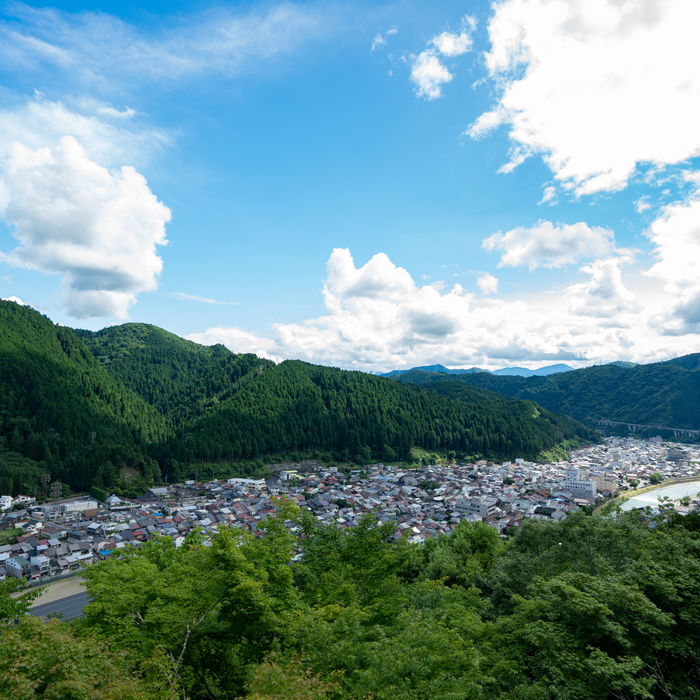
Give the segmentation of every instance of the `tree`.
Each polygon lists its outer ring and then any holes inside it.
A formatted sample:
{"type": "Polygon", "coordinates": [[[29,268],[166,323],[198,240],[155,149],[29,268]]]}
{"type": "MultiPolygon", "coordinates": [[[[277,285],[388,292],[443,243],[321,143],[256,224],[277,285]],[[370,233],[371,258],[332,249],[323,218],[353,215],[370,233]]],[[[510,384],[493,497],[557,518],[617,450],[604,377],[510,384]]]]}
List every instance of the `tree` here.
{"type": "Polygon", "coordinates": [[[654,472],[656,473],[652,473],[649,477],[649,482],[654,485],[658,484],[664,480],[664,476],[660,473],[658,472],[654,472]]]}
{"type": "Polygon", "coordinates": [[[69,700],[175,700],[180,697],[172,666],[158,649],[138,664],[129,663],[124,653],[111,653],[107,644],[90,637],[78,638],[68,625],[55,620],[45,622],[33,617],[24,617],[18,624],[0,631],[0,698],[10,700],[31,700],[38,698],[69,700]]]}

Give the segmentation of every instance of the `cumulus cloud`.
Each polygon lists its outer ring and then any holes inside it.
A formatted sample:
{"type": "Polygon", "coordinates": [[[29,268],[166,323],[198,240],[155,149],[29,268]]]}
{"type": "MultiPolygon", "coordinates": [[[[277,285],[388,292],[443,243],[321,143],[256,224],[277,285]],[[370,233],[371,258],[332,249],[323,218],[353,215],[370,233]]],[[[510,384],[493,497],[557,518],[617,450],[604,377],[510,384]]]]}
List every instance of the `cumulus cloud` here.
{"type": "Polygon", "coordinates": [[[4,301],[8,301],[13,302],[21,306],[25,305],[23,301],[19,298],[15,296],[11,296],[1,299],[4,301]]]}
{"type": "Polygon", "coordinates": [[[463,19],[463,31],[459,34],[451,33],[446,31],[434,37],[430,42],[438,52],[447,57],[453,57],[461,55],[465,53],[471,49],[473,43],[472,34],[476,27],[476,20],[472,17],[468,16],[463,19]]]}
{"type": "Polygon", "coordinates": [[[582,258],[595,258],[607,255],[614,249],[614,235],[611,230],[598,227],[589,227],[584,221],[571,225],[556,224],[541,219],[533,228],[519,227],[503,233],[496,233],[483,240],[482,247],[488,251],[501,250],[502,254],[498,267],[527,265],[530,270],[540,267],[556,268],[573,263],[582,258]]]}
{"type": "Polygon", "coordinates": [[[477,279],[477,284],[482,293],[487,294],[495,294],[498,290],[498,279],[490,273],[481,273],[477,279]]]}
{"type": "Polygon", "coordinates": [[[572,313],[589,316],[599,319],[611,319],[618,328],[627,325],[633,321],[624,315],[640,311],[641,307],[634,294],[624,286],[622,280],[621,265],[631,260],[628,258],[612,258],[603,260],[597,260],[580,269],[591,276],[586,283],[571,285],[567,291],[572,313]]]}
{"type": "Polygon", "coordinates": [[[513,167],[529,155],[541,153],[557,179],[580,195],[623,189],[639,164],[651,164],[655,169],[681,162],[700,153],[700,121],[695,117],[700,109],[700,43],[695,30],[700,22],[700,5],[694,0],[647,0],[636,2],[613,0],[507,0],[496,5],[488,30],[492,48],[485,56],[487,68],[501,96],[492,110],[481,115],[467,131],[474,138],[481,137],[500,124],[509,124],[513,149],[510,162],[513,167]]]}
{"type": "Polygon", "coordinates": [[[270,353],[275,346],[275,341],[235,327],[213,327],[201,333],[192,333],[185,337],[190,340],[205,345],[223,344],[235,353],[254,353],[259,356],[279,362],[282,358],[270,353]]]}
{"type": "MultiPolygon", "coordinates": [[[[663,343],[658,342],[665,330],[654,327],[653,320],[667,301],[661,298],[656,305],[643,303],[624,281],[623,269],[632,256],[620,253],[593,260],[580,268],[567,288],[525,298],[501,298],[472,294],[458,284],[440,289],[416,283],[408,271],[394,264],[386,254],[379,253],[358,268],[348,250],[336,249],[329,258],[323,292],[327,314],[303,322],[274,324],[272,337],[260,336],[238,328],[218,327],[187,337],[208,344],[222,342],[235,352],[252,351],[277,359],[296,358],[322,364],[375,371],[440,362],[447,365],[496,367],[515,361],[525,364],[547,361],[583,362],[616,360],[623,357],[639,361],[652,361],[691,351],[694,345],[691,337],[666,335],[663,343]]],[[[481,273],[485,292],[495,293],[496,287],[488,273],[481,273]]]]}
{"type": "Polygon", "coordinates": [[[8,254],[2,252],[2,258],[10,264],[62,276],[63,300],[69,314],[77,318],[108,316],[123,319],[139,293],[155,289],[163,262],[156,252],[157,246],[167,244],[165,226],[170,219],[170,210],[156,199],[144,178],[131,166],[111,171],[90,160],[75,138],[66,135],[56,147],[33,150],[18,142],[9,147],[2,177],[4,194],[2,217],[20,245],[8,254]]]}
{"type": "Polygon", "coordinates": [[[410,79],[414,83],[417,96],[429,100],[435,100],[442,96],[442,85],[451,81],[453,76],[440,60],[439,55],[447,57],[455,57],[463,54],[470,50],[473,44],[471,34],[476,26],[476,22],[472,17],[466,16],[462,23],[462,30],[460,34],[451,33],[446,31],[432,38],[428,43],[428,48],[416,56],[412,57],[410,79]]]}
{"type": "Polygon", "coordinates": [[[415,86],[416,95],[427,100],[434,100],[442,97],[442,85],[452,80],[453,76],[440,61],[434,50],[425,50],[412,60],[410,77],[415,86]]]}
{"type": "MultiPolygon", "coordinates": [[[[674,297],[675,301],[658,320],[659,325],[664,328],[666,333],[677,334],[700,333],[700,190],[696,190],[684,200],[670,204],[661,209],[658,217],[653,221],[646,234],[655,247],[654,252],[657,262],[645,273],[650,277],[661,280],[666,290],[674,297]]],[[[700,178],[699,173],[686,173],[686,179],[697,185],[700,178]]]]}

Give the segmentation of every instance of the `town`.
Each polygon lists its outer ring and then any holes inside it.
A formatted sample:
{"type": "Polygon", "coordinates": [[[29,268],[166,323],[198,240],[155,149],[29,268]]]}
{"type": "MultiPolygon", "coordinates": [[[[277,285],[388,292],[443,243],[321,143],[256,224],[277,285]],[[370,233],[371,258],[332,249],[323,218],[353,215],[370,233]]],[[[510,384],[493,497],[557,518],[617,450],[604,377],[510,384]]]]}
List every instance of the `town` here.
{"type": "MultiPolygon", "coordinates": [[[[85,496],[38,504],[29,496],[0,497],[0,534],[13,535],[12,541],[0,546],[0,579],[10,576],[28,580],[33,585],[71,575],[92,563],[119,554],[129,546],[140,546],[153,536],[170,536],[178,547],[195,528],[210,542],[220,527],[233,527],[256,537],[263,537],[265,520],[278,512],[277,499],[284,498],[296,503],[320,521],[348,529],[369,512],[381,523],[395,523],[394,537],[419,543],[441,534],[446,536],[462,521],[484,521],[504,536],[527,518],[562,519],[581,508],[591,508],[625,491],[663,481],[700,478],[697,454],[685,445],[650,439],[606,437],[603,444],[588,446],[570,453],[568,461],[539,464],[518,459],[500,464],[489,462],[428,465],[412,469],[374,463],[359,469],[328,468],[314,461],[268,465],[272,475],[265,479],[238,478],[184,483],[151,488],[137,499],[125,500],[111,495],[104,504],[85,496]]],[[[675,506],[681,513],[700,509],[697,496],[675,506]]],[[[289,519],[285,524],[294,532],[298,526],[289,519]]]]}

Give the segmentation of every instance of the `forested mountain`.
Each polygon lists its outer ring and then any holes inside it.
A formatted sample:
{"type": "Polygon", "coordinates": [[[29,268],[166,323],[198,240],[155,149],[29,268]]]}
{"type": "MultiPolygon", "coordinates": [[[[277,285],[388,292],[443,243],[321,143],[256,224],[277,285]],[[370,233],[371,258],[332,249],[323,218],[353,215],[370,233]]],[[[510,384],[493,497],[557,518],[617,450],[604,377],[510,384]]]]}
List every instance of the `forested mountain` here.
{"type": "Polygon", "coordinates": [[[194,457],[205,460],[254,458],[261,455],[315,451],[327,452],[339,459],[367,462],[374,458],[386,460],[405,459],[413,445],[431,452],[456,452],[469,455],[508,456],[517,454],[531,458],[565,439],[595,439],[594,433],[567,418],[555,415],[529,402],[514,401],[483,390],[467,389],[454,398],[445,397],[364,373],[317,366],[297,361],[287,361],[263,373],[223,404],[217,413],[198,422],[186,439],[172,446],[173,455],[179,462],[194,457]]]}
{"type": "Polygon", "coordinates": [[[222,346],[202,347],[153,326],[131,323],[94,333],[57,326],[36,311],[10,302],[0,302],[0,491],[13,494],[34,490],[43,474],[83,491],[93,485],[127,493],[160,478],[178,479],[188,476],[197,462],[259,462],[271,458],[312,454],[330,460],[358,461],[406,459],[414,446],[433,452],[500,458],[520,456],[533,458],[564,440],[595,440],[595,432],[526,401],[513,400],[482,389],[464,387],[456,396],[444,395],[359,372],[352,372],[291,361],[278,365],[250,354],[237,356],[222,346]]]}
{"type": "Polygon", "coordinates": [[[171,428],[182,428],[190,425],[197,419],[216,410],[217,406],[245,383],[267,368],[274,367],[274,363],[251,354],[234,354],[222,345],[204,346],[181,338],[155,326],[137,323],[128,323],[94,332],[76,329],[75,334],[85,342],[91,352],[111,375],[117,378],[161,413],[171,428]]]}
{"type": "Polygon", "coordinates": [[[76,489],[88,489],[99,470],[112,472],[104,477],[115,479],[114,462],[145,464],[147,446],[167,439],[167,429],[162,415],[117,379],[109,375],[70,329],[55,325],[47,318],[30,308],[0,300],[0,490],[5,494],[33,488],[38,483],[40,474],[48,474],[51,480],[64,480],[76,489]],[[91,431],[98,435],[93,446],[90,435],[91,431]]]}
{"type": "Polygon", "coordinates": [[[447,383],[463,383],[484,388],[515,398],[531,400],[548,409],[581,420],[596,418],[692,429],[700,429],[700,354],[692,354],[664,362],[626,367],[615,364],[591,367],[543,377],[518,377],[498,376],[482,373],[454,376],[416,371],[394,377],[400,382],[418,384],[432,388],[447,383]]]}

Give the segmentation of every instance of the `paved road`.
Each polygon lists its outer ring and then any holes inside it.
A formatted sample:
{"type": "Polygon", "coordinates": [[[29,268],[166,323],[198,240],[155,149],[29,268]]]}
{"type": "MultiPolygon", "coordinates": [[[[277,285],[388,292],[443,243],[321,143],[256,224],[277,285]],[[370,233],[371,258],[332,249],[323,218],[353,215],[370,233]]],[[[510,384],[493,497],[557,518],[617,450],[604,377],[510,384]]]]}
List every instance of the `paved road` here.
{"type": "Polygon", "coordinates": [[[48,616],[51,613],[63,613],[62,621],[69,620],[83,615],[83,608],[88,602],[88,596],[87,592],[82,592],[77,594],[66,597],[47,603],[33,606],[29,611],[31,615],[38,617],[48,616]]]}

